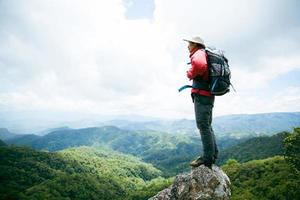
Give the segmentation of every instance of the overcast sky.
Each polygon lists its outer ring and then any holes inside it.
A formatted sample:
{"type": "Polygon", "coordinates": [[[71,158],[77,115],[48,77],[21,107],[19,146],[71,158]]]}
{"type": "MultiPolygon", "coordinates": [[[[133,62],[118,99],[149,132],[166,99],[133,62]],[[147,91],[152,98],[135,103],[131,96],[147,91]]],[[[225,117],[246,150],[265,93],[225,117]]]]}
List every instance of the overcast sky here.
{"type": "Polygon", "coordinates": [[[186,37],[200,35],[207,44],[225,50],[232,70],[232,81],[236,91],[216,98],[214,116],[233,114],[300,111],[300,0],[212,0],[208,1],[200,0],[50,0],[0,0],[0,112],[13,115],[19,112],[42,113],[59,113],[115,115],[139,115],[166,118],[194,118],[193,106],[188,89],[178,94],[177,88],[189,83],[185,73],[188,68],[186,64],[189,60],[187,45],[182,39],[186,37]]]}

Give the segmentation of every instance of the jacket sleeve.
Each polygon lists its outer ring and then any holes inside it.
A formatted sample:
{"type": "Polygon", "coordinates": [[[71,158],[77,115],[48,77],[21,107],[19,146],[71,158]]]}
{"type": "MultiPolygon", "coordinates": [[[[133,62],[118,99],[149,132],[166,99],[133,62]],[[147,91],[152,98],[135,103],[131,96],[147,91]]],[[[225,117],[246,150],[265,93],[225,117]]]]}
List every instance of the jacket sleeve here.
{"type": "Polygon", "coordinates": [[[208,68],[207,67],[206,53],[204,51],[198,50],[193,56],[192,54],[191,61],[191,67],[187,72],[187,77],[191,80],[198,76],[203,76],[203,75],[208,68]]]}

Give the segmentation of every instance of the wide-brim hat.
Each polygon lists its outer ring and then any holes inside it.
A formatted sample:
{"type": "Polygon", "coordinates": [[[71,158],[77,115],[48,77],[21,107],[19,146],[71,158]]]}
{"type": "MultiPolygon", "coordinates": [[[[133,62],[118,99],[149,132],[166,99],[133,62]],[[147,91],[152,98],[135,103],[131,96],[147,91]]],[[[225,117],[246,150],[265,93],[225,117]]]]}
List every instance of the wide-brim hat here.
{"type": "Polygon", "coordinates": [[[204,41],[203,39],[198,36],[194,36],[196,37],[192,37],[187,39],[183,39],[184,41],[191,42],[203,45],[204,46],[205,46],[204,41]]]}

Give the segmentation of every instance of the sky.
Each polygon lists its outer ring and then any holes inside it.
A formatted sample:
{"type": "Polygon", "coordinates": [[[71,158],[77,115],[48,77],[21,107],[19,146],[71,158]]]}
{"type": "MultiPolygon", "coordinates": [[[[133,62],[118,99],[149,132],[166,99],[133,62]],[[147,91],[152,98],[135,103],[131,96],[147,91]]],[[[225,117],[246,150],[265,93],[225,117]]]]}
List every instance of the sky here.
{"type": "Polygon", "coordinates": [[[45,0],[0,0],[0,117],[8,121],[17,119],[23,113],[24,118],[41,117],[47,115],[48,120],[56,121],[65,120],[69,117],[77,121],[83,116],[148,116],[162,118],[194,118],[193,104],[188,90],[178,93],[178,88],[191,82],[186,78],[187,64],[189,55],[184,37],[201,36],[208,46],[214,46],[224,51],[229,60],[232,74],[232,82],[236,90],[215,99],[214,116],[274,112],[300,112],[300,2],[296,0],[230,0],[226,1],[216,0],[207,1],[201,0],[45,0]]]}

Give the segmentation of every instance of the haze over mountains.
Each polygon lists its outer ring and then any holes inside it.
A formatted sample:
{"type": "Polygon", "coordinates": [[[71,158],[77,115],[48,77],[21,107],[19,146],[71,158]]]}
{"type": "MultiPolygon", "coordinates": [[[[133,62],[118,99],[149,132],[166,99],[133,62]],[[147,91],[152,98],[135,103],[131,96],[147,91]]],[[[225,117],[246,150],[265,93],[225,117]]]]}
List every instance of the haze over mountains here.
{"type": "MultiPolygon", "coordinates": [[[[183,134],[194,135],[198,133],[194,120],[187,119],[167,120],[154,118],[150,118],[138,116],[110,117],[98,119],[95,117],[77,121],[76,120],[72,121],[73,117],[67,118],[63,117],[62,119],[69,119],[69,122],[49,123],[49,119],[46,120],[46,117],[40,119],[36,119],[32,122],[33,119],[31,115],[28,119],[24,116],[15,120],[0,120],[0,137],[1,139],[12,137],[11,133],[44,135],[53,131],[71,128],[102,127],[100,126],[115,126],[121,129],[128,130],[149,130],[169,133],[172,134],[183,134]],[[31,129],[28,125],[32,125],[31,129]],[[19,130],[16,132],[13,130],[19,130]]],[[[253,114],[228,115],[214,118],[213,123],[214,131],[218,137],[226,137],[230,136],[239,138],[251,136],[251,137],[261,135],[271,135],[278,132],[285,131],[291,131],[293,127],[300,126],[300,112],[288,112],[286,113],[275,113],[253,114]]],[[[0,118],[4,119],[5,115],[1,115],[0,118]]]]}
{"type": "MultiPolygon", "coordinates": [[[[222,137],[224,136],[241,137],[249,135],[253,136],[262,135],[271,135],[277,132],[284,131],[290,131],[294,127],[300,126],[300,112],[296,112],[294,113],[275,113],[253,114],[245,115],[247,114],[232,115],[228,115],[214,118],[213,123],[214,130],[217,136],[222,137]]],[[[137,122],[125,120],[114,120],[102,123],[108,125],[113,125],[123,129],[134,130],[152,130],[165,132],[173,134],[191,134],[198,133],[194,120],[181,119],[179,120],[160,120],[141,122],[137,122]]]]}

